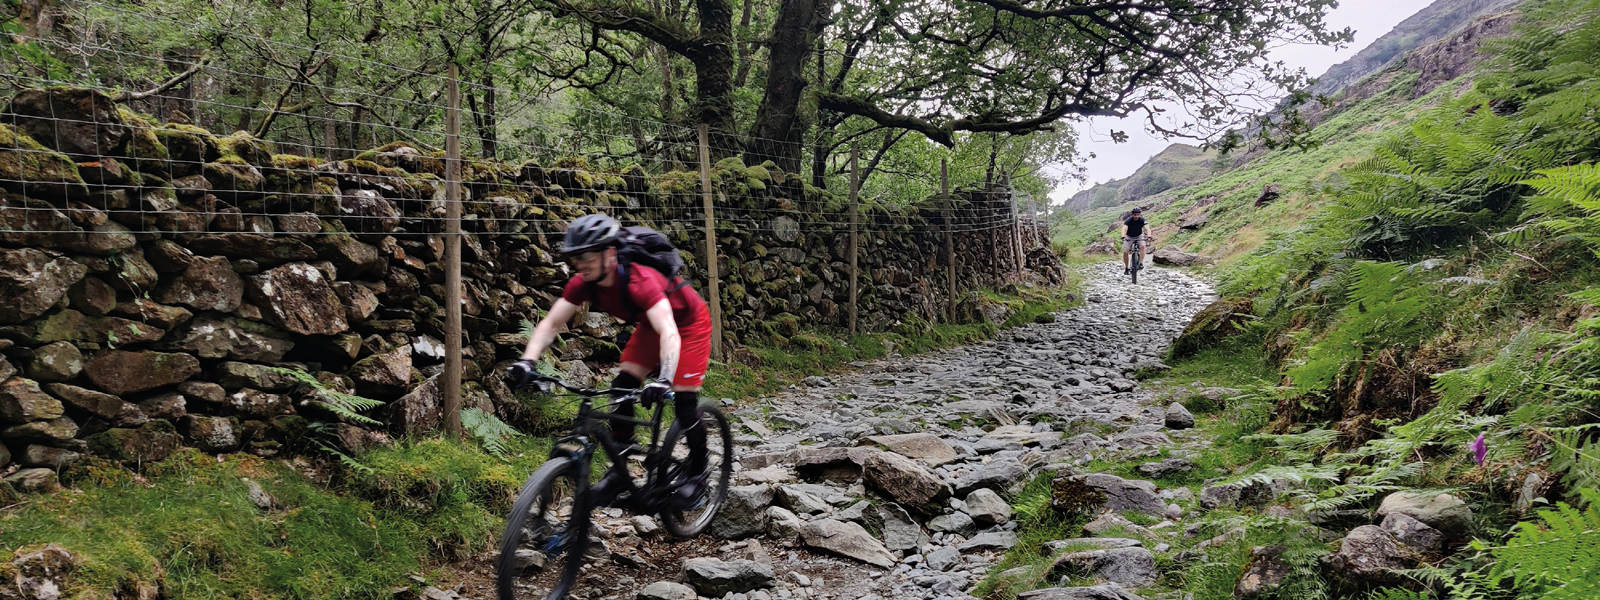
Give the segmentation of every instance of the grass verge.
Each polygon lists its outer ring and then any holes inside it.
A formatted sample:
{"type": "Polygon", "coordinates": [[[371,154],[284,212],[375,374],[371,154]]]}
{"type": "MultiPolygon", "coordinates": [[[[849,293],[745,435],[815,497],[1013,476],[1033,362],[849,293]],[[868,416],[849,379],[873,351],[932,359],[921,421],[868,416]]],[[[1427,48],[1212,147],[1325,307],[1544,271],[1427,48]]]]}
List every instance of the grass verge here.
{"type": "Polygon", "coordinates": [[[163,597],[193,599],[256,598],[313,599],[348,598],[386,598],[412,574],[427,576],[446,561],[462,559],[490,549],[524,475],[541,463],[548,450],[542,439],[515,439],[506,460],[490,457],[475,446],[434,439],[409,441],[367,453],[360,459],[367,469],[318,471],[306,461],[272,461],[240,453],[219,458],[188,449],[137,474],[111,463],[92,461],[62,474],[72,489],[29,497],[25,503],[0,511],[0,547],[11,549],[58,543],[79,558],[80,564],[68,580],[68,596],[82,599],[124,597],[143,586],[165,590],[163,597]],[[273,497],[272,508],[262,509],[250,498],[253,482],[273,497]]]}

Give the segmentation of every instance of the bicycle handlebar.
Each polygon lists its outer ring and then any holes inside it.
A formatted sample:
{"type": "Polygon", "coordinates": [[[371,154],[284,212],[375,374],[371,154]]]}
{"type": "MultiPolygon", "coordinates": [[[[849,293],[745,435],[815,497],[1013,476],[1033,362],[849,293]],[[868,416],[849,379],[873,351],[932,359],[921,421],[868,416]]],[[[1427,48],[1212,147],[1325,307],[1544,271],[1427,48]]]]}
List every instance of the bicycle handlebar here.
{"type": "Polygon", "coordinates": [[[611,388],[599,389],[572,385],[551,376],[536,373],[529,382],[538,382],[549,383],[578,395],[588,397],[596,397],[620,394],[627,396],[637,395],[640,390],[629,388],[611,388]]]}

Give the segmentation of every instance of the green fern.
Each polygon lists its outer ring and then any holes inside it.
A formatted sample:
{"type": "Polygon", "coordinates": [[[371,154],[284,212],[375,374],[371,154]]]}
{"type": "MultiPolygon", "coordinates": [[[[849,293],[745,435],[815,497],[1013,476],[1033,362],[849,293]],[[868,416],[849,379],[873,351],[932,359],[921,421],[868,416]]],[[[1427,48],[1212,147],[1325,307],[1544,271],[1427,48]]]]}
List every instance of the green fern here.
{"type": "Polygon", "coordinates": [[[1550,466],[1553,471],[1564,474],[1563,481],[1569,486],[1595,489],[1600,487],[1600,422],[1562,428],[1553,428],[1545,430],[1553,446],[1550,466]]]}
{"type": "Polygon", "coordinates": [[[294,378],[299,383],[313,388],[314,392],[308,396],[308,402],[327,410],[348,421],[372,425],[381,425],[381,421],[359,414],[384,406],[384,402],[333,390],[304,370],[273,367],[273,372],[294,378]]]}
{"type": "Polygon", "coordinates": [[[336,423],[316,422],[309,425],[308,429],[314,436],[313,441],[321,450],[334,457],[343,465],[350,470],[367,474],[371,474],[375,472],[373,468],[340,451],[324,440],[337,440],[336,423]]]}
{"type": "Polygon", "coordinates": [[[1394,588],[1387,588],[1372,592],[1371,594],[1367,596],[1367,600],[1430,600],[1435,597],[1430,593],[1394,588]]]}
{"type": "Polygon", "coordinates": [[[1492,584],[1510,583],[1527,597],[1543,600],[1572,600],[1589,599],[1600,596],[1600,501],[1600,493],[1592,489],[1582,489],[1579,494],[1587,501],[1588,509],[1580,510],[1562,502],[1556,508],[1538,511],[1541,524],[1520,523],[1515,526],[1516,535],[1504,546],[1489,548],[1475,541],[1474,546],[1481,550],[1490,549],[1498,561],[1487,577],[1492,584]]]}
{"type": "Polygon", "coordinates": [[[492,414],[477,408],[467,408],[461,411],[462,428],[479,441],[486,452],[498,458],[508,458],[509,452],[506,443],[510,440],[524,435],[492,414]]]}

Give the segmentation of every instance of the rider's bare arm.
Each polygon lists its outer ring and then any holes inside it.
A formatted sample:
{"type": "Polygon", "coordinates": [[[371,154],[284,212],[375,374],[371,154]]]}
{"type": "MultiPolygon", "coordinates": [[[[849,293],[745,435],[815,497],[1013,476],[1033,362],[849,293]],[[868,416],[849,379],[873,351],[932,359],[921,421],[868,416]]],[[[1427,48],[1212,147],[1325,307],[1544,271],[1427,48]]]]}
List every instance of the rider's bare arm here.
{"type": "Polygon", "coordinates": [[[659,334],[660,360],[659,372],[661,376],[669,381],[673,380],[679,360],[681,345],[681,338],[668,300],[662,299],[648,309],[646,315],[652,327],[659,334]]]}
{"type": "Polygon", "coordinates": [[[577,314],[578,306],[562,298],[556,300],[546,315],[535,328],[523,355],[524,359],[537,361],[543,353],[553,342],[557,334],[564,330],[566,325],[577,314]]]}

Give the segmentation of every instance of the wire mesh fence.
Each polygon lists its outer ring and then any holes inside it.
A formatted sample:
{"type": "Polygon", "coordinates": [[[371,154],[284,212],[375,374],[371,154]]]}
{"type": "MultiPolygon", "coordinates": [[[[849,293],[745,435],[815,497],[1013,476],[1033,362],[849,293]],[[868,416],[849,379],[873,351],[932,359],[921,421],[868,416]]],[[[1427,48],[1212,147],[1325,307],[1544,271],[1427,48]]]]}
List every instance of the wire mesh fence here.
{"type": "MultiPolygon", "coordinates": [[[[12,245],[112,254],[141,248],[155,236],[176,241],[192,253],[255,262],[260,268],[333,255],[322,238],[347,236],[428,277],[450,217],[450,184],[458,184],[468,260],[487,270],[468,284],[516,279],[527,289],[556,285],[566,267],[549,256],[553,237],[576,215],[600,210],[665,231],[690,255],[690,278],[705,279],[706,198],[709,192],[731,332],[744,331],[776,314],[795,314],[817,323],[842,325],[848,232],[857,231],[871,327],[882,328],[913,314],[937,320],[956,300],[925,282],[946,275],[944,246],[957,246],[961,289],[991,286],[1023,270],[1027,250],[1041,245],[1040,221],[1018,210],[1017,196],[1002,183],[944,193],[938,173],[868,171],[859,195],[847,191],[861,171],[848,168],[846,155],[822,157],[829,175],[821,179],[741,160],[752,143],[802,156],[815,150],[789,141],[744,139],[734,132],[712,132],[704,166],[697,128],[588,108],[572,94],[458,79],[464,101],[460,158],[445,153],[448,75],[437,60],[390,61],[319,41],[269,38],[228,28],[229,22],[251,16],[220,14],[190,22],[160,6],[81,0],[62,4],[50,30],[20,33],[0,64],[7,95],[0,186],[8,191],[0,218],[0,240],[12,245]],[[460,180],[450,181],[447,165],[459,159],[460,180]],[[506,256],[531,257],[509,265],[506,256]]],[[[509,316],[495,330],[512,329],[509,316]]]]}

